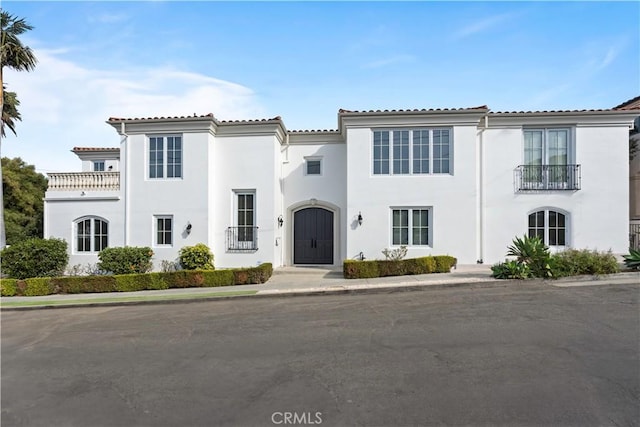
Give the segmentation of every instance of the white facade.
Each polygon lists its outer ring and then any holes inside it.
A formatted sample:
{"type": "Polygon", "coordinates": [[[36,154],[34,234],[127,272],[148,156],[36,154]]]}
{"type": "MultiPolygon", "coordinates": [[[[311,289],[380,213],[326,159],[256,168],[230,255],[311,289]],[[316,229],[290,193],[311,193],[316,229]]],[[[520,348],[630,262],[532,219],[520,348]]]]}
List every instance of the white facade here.
{"type": "Polygon", "coordinates": [[[82,173],[50,174],[50,184],[45,199],[45,237],[59,237],[69,241],[71,265],[97,262],[97,251],[104,246],[148,246],[153,249],[156,269],[163,260],[175,261],[181,247],[203,242],[213,250],[216,267],[238,267],[270,262],[275,266],[317,264],[341,265],[345,258],[383,258],[382,249],[408,245],[408,256],[448,254],[457,257],[460,264],[501,261],[513,237],[529,233],[541,235],[554,251],[569,247],[627,252],[628,242],[628,131],[638,111],[600,111],[492,113],[485,106],[471,109],[356,112],[340,110],[337,131],[287,131],[281,118],[251,121],[218,121],[211,115],[197,117],[108,120],[119,135],[119,147],[110,149],[74,148],[82,162],[82,173]]]}

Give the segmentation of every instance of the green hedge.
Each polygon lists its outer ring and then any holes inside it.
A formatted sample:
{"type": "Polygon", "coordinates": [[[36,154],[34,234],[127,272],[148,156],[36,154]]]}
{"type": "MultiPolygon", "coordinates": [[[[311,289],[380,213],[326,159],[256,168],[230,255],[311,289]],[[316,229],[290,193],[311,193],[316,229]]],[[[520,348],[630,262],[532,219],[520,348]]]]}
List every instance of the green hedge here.
{"type": "Polygon", "coordinates": [[[346,279],[364,278],[369,278],[393,276],[422,274],[450,272],[451,268],[456,265],[457,259],[450,256],[428,256],[426,257],[414,258],[403,260],[367,260],[363,261],[353,260],[345,260],[343,264],[343,274],[346,279]]]}
{"type": "Polygon", "coordinates": [[[58,275],[63,273],[68,261],[67,246],[66,241],[59,239],[47,239],[33,238],[19,242],[0,251],[0,269],[6,276],[16,279],[23,279],[58,275]]]}
{"type": "Polygon", "coordinates": [[[213,287],[265,283],[271,276],[273,271],[272,264],[266,263],[256,267],[225,270],[184,270],[175,272],[94,276],[75,276],[48,278],[36,278],[20,280],[12,279],[0,279],[0,288],[2,296],[31,296],[56,294],[98,293],[103,292],[123,292],[175,288],[202,287],[213,287]]]}

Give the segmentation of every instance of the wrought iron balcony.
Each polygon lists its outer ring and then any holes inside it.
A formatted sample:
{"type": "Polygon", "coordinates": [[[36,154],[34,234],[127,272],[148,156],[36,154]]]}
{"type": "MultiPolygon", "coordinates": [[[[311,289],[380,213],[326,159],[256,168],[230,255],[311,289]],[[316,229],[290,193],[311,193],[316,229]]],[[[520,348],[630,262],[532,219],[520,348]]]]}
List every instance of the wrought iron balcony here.
{"type": "Polygon", "coordinates": [[[519,165],[515,171],[515,182],[518,191],[535,191],[580,190],[581,186],[581,172],[580,165],[519,165]]]}
{"type": "Polygon", "coordinates": [[[226,233],[226,238],[227,250],[233,252],[254,251],[258,251],[258,227],[248,226],[239,226],[235,227],[228,227],[226,233]]]}
{"type": "Polygon", "coordinates": [[[78,172],[74,173],[48,173],[48,191],[81,191],[85,190],[104,191],[117,191],[120,187],[120,176],[119,172],[78,172]]]}

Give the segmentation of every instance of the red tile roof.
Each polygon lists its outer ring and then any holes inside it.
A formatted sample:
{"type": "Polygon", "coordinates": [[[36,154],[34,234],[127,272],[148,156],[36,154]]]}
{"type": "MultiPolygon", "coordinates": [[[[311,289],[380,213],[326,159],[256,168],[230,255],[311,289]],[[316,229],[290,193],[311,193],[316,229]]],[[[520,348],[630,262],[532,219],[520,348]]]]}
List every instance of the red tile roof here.
{"type": "Polygon", "coordinates": [[[640,109],[640,96],[631,99],[620,104],[613,108],[615,110],[636,110],[640,109]]]}
{"type": "Polygon", "coordinates": [[[482,106],[473,107],[467,108],[442,108],[420,109],[395,109],[387,110],[389,109],[381,110],[355,110],[339,109],[339,114],[348,113],[356,114],[385,113],[405,113],[428,112],[456,112],[476,110],[482,111],[483,110],[488,110],[488,106],[484,105],[482,106]]]}
{"type": "Polygon", "coordinates": [[[117,152],[121,150],[119,148],[109,147],[75,147],[70,151],[75,152],[105,152],[103,151],[112,152],[117,152]]]}
{"type": "Polygon", "coordinates": [[[196,113],[192,116],[177,116],[157,117],[135,118],[125,118],[109,117],[108,122],[134,121],[159,120],[174,120],[196,118],[207,118],[215,120],[214,116],[211,112],[207,114],[198,116],[196,113]]]}

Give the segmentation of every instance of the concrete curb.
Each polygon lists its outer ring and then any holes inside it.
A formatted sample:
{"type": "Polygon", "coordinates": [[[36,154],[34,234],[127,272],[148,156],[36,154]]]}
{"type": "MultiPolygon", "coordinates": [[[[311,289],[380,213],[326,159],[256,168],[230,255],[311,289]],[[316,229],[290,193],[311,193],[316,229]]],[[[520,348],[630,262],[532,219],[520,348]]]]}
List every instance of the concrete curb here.
{"type": "Polygon", "coordinates": [[[220,292],[221,295],[204,296],[198,295],[177,295],[173,298],[153,296],[135,301],[113,301],[113,294],[102,298],[111,300],[101,302],[99,297],[82,302],[64,303],[53,303],[43,300],[41,305],[20,306],[8,307],[0,305],[0,311],[18,311],[88,307],[107,307],[149,305],[161,305],[185,303],[210,302],[220,300],[255,298],[273,298],[307,296],[345,295],[368,294],[376,294],[444,289],[456,287],[475,288],[508,287],[506,286],[548,285],[559,288],[589,286],[600,286],[612,284],[619,284],[640,285],[640,272],[625,272],[602,276],[576,276],[552,280],[544,279],[510,280],[487,278],[466,279],[462,281],[453,279],[436,283],[424,282],[420,283],[412,282],[342,285],[327,287],[302,288],[281,290],[277,289],[258,290],[255,294],[234,295],[232,290],[227,296],[220,292]],[[614,281],[619,283],[610,283],[614,281]]]}

